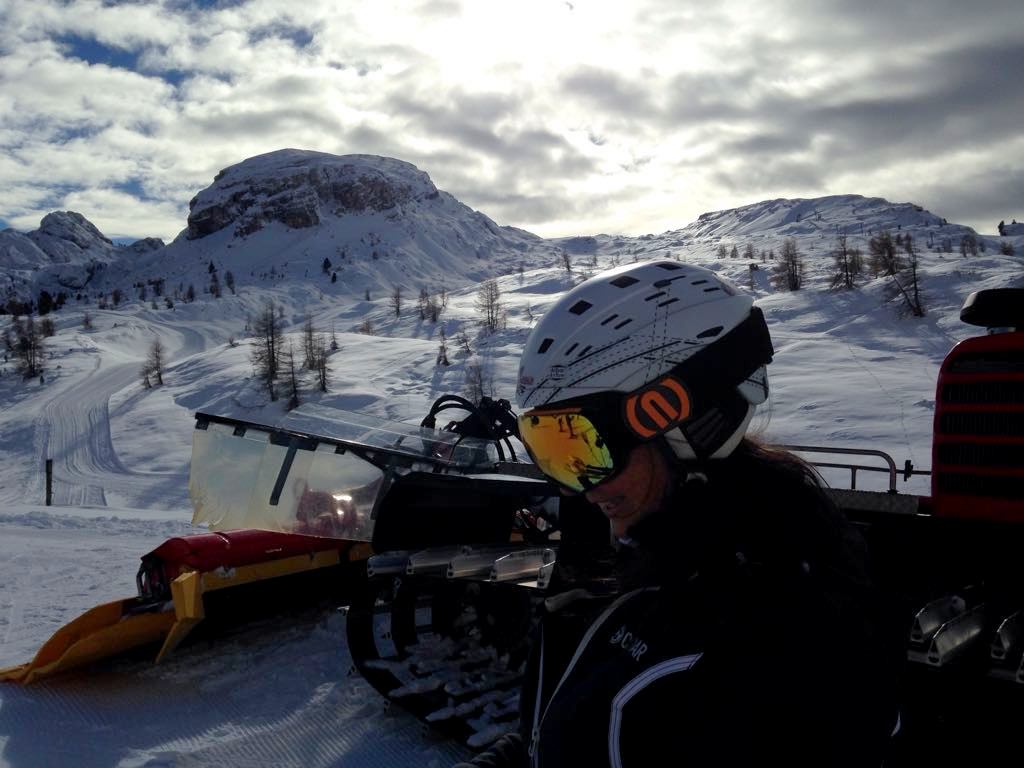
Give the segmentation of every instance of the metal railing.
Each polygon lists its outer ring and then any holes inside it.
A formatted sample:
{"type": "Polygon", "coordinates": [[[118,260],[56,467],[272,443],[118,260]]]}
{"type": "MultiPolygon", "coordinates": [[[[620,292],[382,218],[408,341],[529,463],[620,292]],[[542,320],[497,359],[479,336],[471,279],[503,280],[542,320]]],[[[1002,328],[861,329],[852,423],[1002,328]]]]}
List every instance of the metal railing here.
{"type": "Polygon", "coordinates": [[[904,481],[915,475],[931,475],[931,471],[915,469],[911,461],[906,460],[902,471],[898,470],[895,460],[888,454],[882,451],[870,449],[858,449],[818,446],[788,445],[778,445],[783,449],[797,452],[845,455],[872,456],[882,459],[888,467],[875,466],[842,462],[821,462],[811,461],[812,466],[825,468],[844,469],[850,469],[850,490],[856,490],[857,471],[883,472],[889,474],[889,485],[888,492],[893,494],[897,493],[897,475],[902,473],[904,481]]]}

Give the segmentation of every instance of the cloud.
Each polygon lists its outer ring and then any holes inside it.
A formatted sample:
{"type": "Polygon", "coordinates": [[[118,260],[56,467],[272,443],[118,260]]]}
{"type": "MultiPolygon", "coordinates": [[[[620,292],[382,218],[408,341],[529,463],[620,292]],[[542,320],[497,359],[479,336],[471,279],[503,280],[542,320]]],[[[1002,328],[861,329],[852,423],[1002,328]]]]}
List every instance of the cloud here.
{"type": "Polygon", "coordinates": [[[857,3],[849,3],[844,0],[789,0],[775,4],[797,29],[805,30],[804,40],[820,34],[822,45],[864,46],[880,50],[896,48],[933,47],[973,40],[987,40],[996,41],[1019,37],[1021,8],[1017,0],[984,0],[970,5],[956,0],[930,0],[926,3],[884,0],[863,0],[857,3]]]}
{"type": "Polygon", "coordinates": [[[94,0],[80,0],[63,4],[52,0],[36,0],[30,3],[8,2],[5,36],[12,33],[20,40],[45,40],[55,36],[71,34],[94,39],[103,44],[124,49],[134,49],[153,44],[170,45],[185,35],[188,20],[181,15],[170,13],[159,3],[151,2],[110,4],[94,0]]]}
{"type": "Polygon", "coordinates": [[[815,162],[781,159],[768,161],[755,165],[746,163],[740,168],[733,170],[717,170],[713,177],[721,186],[734,193],[750,195],[750,191],[778,189],[799,191],[805,189],[823,189],[824,179],[820,168],[815,162]]]}
{"type": "Polygon", "coordinates": [[[1024,170],[1017,168],[994,173],[987,169],[983,172],[979,172],[958,174],[952,182],[936,179],[920,184],[920,200],[935,201],[936,211],[942,216],[949,210],[958,210],[964,218],[981,223],[977,228],[983,233],[996,234],[998,221],[1024,220],[1020,201],[1024,200],[1024,170]]]}
{"type": "Polygon", "coordinates": [[[113,222],[122,209],[118,233],[173,237],[184,224],[169,219],[224,166],[289,145],[327,152],[385,154],[408,160],[430,173],[436,184],[503,224],[525,225],[550,235],[594,231],[644,232],[685,225],[704,210],[785,195],[809,196],[840,191],[914,199],[968,225],[1007,217],[1023,172],[1019,132],[1024,96],[1016,74],[1024,69],[1024,46],[1019,35],[1019,0],[904,2],[817,0],[727,0],[714,4],[660,0],[621,4],[526,2],[507,7],[442,0],[400,0],[396,6],[336,3],[332,0],[209,2],[145,0],[128,4],[86,0],[0,1],[0,169],[0,220],[37,222],[47,207],[72,198],[113,222]],[[132,199],[147,213],[133,216],[132,199]]]}
{"type": "Polygon", "coordinates": [[[172,89],[163,81],[136,73],[103,65],[89,65],[81,61],[62,58],[44,45],[40,50],[28,49],[4,57],[3,98],[13,107],[0,116],[0,124],[6,128],[41,121],[46,124],[59,126],[98,127],[109,124],[119,115],[134,115],[146,110],[158,111],[163,109],[172,89]]]}
{"type": "Polygon", "coordinates": [[[652,94],[637,80],[627,78],[615,72],[594,67],[584,67],[568,75],[562,80],[561,89],[566,96],[581,99],[590,106],[625,114],[633,118],[640,119],[655,111],[652,94]]]}
{"type": "Polygon", "coordinates": [[[451,17],[455,17],[461,14],[463,10],[462,4],[454,0],[424,0],[413,10],[417,14],[426,17],[446,18],[451,17]]]}

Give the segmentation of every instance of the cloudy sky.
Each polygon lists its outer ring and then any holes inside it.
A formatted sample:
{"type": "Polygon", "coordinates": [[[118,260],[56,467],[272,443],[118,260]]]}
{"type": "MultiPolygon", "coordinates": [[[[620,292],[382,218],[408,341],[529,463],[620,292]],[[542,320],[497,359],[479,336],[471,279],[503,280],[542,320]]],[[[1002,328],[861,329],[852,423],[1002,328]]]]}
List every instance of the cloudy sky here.
{"type": "Polygon", "coordinates": [[[174,236],[184,227],[190,199],[223,167],[283,147],[392,156],[415,163],[443,189],[498,221],[546,235],[659,232],[686,225],[701,213],[772,198],[854,193],[920,203],[939,215],[992,234],[999,219],[1024,218],[1024,4],[1021,0],[631,0],[259,0],[213,1],[0,0],[0,225],[31,231],[48,210],[79,210],[110,237],[174,236]]]}

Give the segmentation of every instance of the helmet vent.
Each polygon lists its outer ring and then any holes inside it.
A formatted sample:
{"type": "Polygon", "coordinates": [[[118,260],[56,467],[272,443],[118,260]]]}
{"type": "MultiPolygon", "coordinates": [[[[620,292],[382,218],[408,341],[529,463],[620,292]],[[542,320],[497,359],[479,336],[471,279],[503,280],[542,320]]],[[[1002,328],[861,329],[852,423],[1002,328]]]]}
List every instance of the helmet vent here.
{"type": "Polygon", "coordinates": [[[614,330],[618,330],[622,328],[632,322],[632,318],[629,318],[614,326],[614,330]]]}
{"type": "Polygon", "coordinates": [[[722,290],[721,289],[720,287],[712,287],[710,288],[706,288],[705,287],[704,292],[710,292],[722,290]]]}
{"type": "Polygon", "coordinates": [[[573,343],[570,347],[570,348],[566,350],[566,356],[570,355],[576,348],[578,345],[578,343],[573,343]]]}
{"type": "Polygon", "coordinates": [[[654,287],[660,288],[669,286],[672,283],[678,280],[686,279],[687,275],[685,274],[680,274],[670,278],[664,278],[653,283],[654,287]]]}
{"type": "Polygon", "coordinates": [[[711,338],[715,337],[720,334],[723,329],[723,326],[716,326],[705,330],[698,334],[697,333],[697,338],[711,338]]]}
{"type": "Polygon", "coordinates": [[[638,279],[628,275],[622,275],[609,282],[612,285],[619,288],[626,288],[640,281],[638,279]]]}
{"type": "Polygon", "coordinates": [[[666,292],[661,291],[644,298],[644,301],[650,301],[656,298],[666,295],[666,292]]]}
{"type": "Polygon", "coordinates": [[[679,264],[671,262],[662,262],[655,265],[664,270],[673,271],[678,270],[684,268],[679,264]]]}
{"type": "Polygon", "coordinates": [[[604,326],[616,319],[618,316],[617,312],[616,314],[613,314],[601,321],[601,325],[604,326]]]}
{"type": "Polygon", "coordinates": [[[581,315],[593,306],[590,302],[581,299],[568,310],[571,313],[577,315],[581,315]]]}
{"type": "Polygon", "coordinates": [[[690,284],[695,286],[698,285],[705,284],[709,281],[705,280],[698,280],[693,282],[690,284]]]}
{"type": "Polygon", "coordinates": [[[657,306],[660,308],[669,305],[678,301],[678,297],[674,297],[663,302],[659,302],[657,306]]]}
{"type": "Polygon", "coordinates": [[[588,346],[583,349],[579,354],[578,357],[582,357],[588,353],[592,348],[593,347],[588,345],[588,346]]]}
{"type": "Polygon", "coordinates": [[[553,343],[555,339],[549,338],[545,338],[538,348],[538,354],[544,354],[550,347],[553,343]]]}

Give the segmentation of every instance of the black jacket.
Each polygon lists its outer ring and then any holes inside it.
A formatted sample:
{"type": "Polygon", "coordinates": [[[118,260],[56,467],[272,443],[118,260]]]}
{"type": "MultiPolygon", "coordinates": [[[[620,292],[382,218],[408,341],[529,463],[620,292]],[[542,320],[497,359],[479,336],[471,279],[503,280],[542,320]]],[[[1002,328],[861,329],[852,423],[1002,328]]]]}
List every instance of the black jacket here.
{"type": "Polygon", "coordinates": [[[780,764],[790,766],[879,766],[897,719],[896,673],[901,657],[901,639],[882,619],[869,582],[867,560],[861,540],[823,494],[800,473],[754,462],[737,476],[734,465],[727,477],[744,479],[741,487],[721,476],[681,486],[664,507],[630,531],[636,543],[618,551],[615,594],[605,598],[581,596],[587,584],[574,580],[571,556],[562,593],[549,599],[528,685],[523,689],[522,739],[509,739],[477,765],[550,767],[565,765],[608,766],[780,764]]]}

